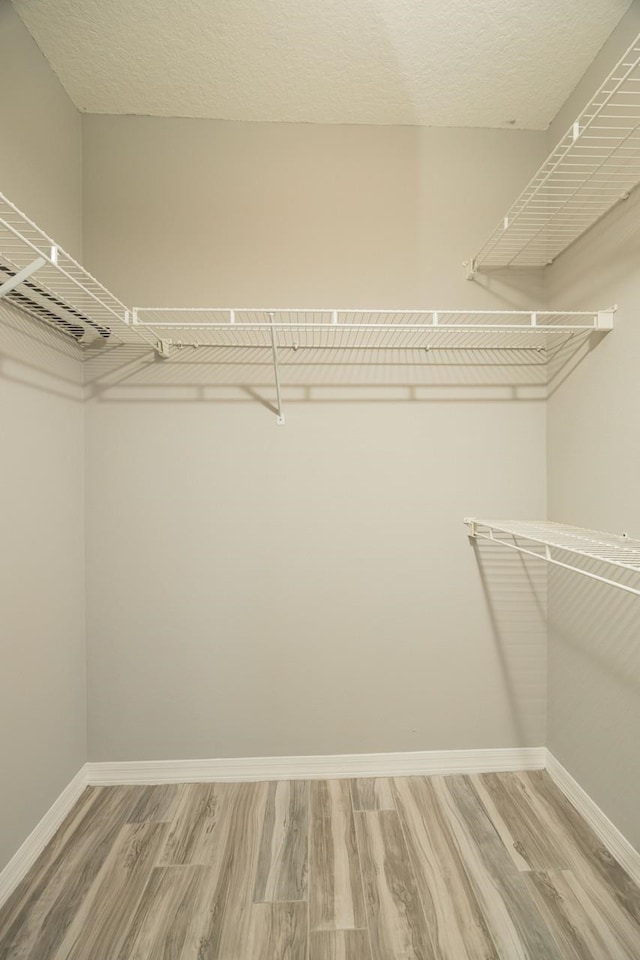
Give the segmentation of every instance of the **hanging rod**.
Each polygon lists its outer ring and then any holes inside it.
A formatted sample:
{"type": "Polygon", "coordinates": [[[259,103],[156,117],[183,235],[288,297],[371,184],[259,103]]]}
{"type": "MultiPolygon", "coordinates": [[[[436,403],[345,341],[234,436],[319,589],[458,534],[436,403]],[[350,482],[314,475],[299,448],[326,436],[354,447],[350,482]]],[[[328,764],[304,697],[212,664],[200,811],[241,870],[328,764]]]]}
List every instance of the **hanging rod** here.
{"type": "Polygon", "coordinates": [[[547,521],[482,520],[474,518],[465,518],[470,538],[490,541],[606,584],[640,597],[640,588],[628,585],[559,559],[556,552],[598,562],[616,569],[640,575],[640,540],[629,539],[625,534],[620,536],[547,521]],[[539,551],[522,546],[522,539],[543,548],[539,551]]]}
{"type": "Polygon", "coordinates": [[[568,130],[474,257],[465,263],[466,279],[473,279],[477,271],[515,266],[542,267],[549,264],[620,202],[626,199],[640,182],[640,35],[638,35],[589,103],[568,130]]]}

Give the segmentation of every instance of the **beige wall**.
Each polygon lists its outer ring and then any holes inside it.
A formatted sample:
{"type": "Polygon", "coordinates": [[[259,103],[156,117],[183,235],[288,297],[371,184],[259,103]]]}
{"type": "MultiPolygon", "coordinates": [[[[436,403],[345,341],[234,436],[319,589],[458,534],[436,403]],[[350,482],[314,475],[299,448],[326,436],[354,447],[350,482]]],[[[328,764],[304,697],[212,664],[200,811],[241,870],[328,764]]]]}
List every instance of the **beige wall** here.
{"type": "MultiPolygon", "coordinates": [[[[549,273],[549,293],[552,304],[568,308],[605,307],[617,302],[619,308],[614,332],[581,362],[550,399],[548,416],[549,516],[554,520],[640,537],[640,503],[637,478],[640,474],[640,383],[637,366],[640,349],[638,306],[640,299],[640,195],[638,191],[559,259],[549,273]]],[[[594,582],[555,572],[549,578],[549,748],[635,846],[640,849],[640,822],[638,799],[640,788],[640,688],[639,599],[594,582]]],[[[634,4],[578,91],[573,107],[580,109],[640,29],[640,5],[634,4]]]]}
{"type": "MultiPolygon", "coordinates": [[[[111,365],[88,370],[87,447],[87,528],[90,757],[94,760],[332,753],[544,744],[545,674],[544,578],[494,552],[483,563],[486,592],[461,520],[467,514],[545,515],[545,407],[536,373],[523,366],[441,365],[432,376],[423,354],[380,366],[366,360],[336,368],[319,363],[304,369],[283,357],[287,426],[278,427],[270,410],[272,373],[263,355],[251,355],[239,370],[223,363],[145,364],[114,354],[111,365]]],[[[84,125],[86,263],[127,300],[135,302],[269,306],[503,306],[540,300],[541,288],[515,291],[496,278],[491,292],[464,280],[461,264],[489,231],[495,216],[543,157],[545,136],[530,133],[229,123],[135,118],[86,117],[84,125]]]]}
{"type": "Polygon", "coordinates": [[[55,234],[55,240],[77,258],[81,258],[82,194],[81,117],[8,0],[0,0],[0,77],[2,81],[2,123],[0,131],[0,190],[48,233],[55,234]]]}
{"type": "MultiPolygon", "coordinates": [[[[640,502],[638,497],[640,385],[637,372],[640,343],[638,305],[640,298],[640,197],[637,193],[552,267],[550,292],[555,302],[567,308],[618,303],[615,331],[578,366],[550,400],[548,421],[549,513],[551,519],[640,538],[640,502]]],[[[640,646],[638,642],[639,599],[581,578],[554,575],[550,578],[549,707],[549,747],[636,847],[640,846],[640,823],[637,798],[640,785],[640,646]]]]}
{"type": "Polygon", "coordinates": [[[305,307],[330,304],[346,307],[400,308],[421,306],[532,307],[545,293],[540,284],[521,276],[515,286],[494,277],[491,292],[465,281],[461,262],[472,255],[493,227],[497,209],[509,200],[544,157],[545,133],[516,131],[254,123],[134,117],[83,116],[84,171],[84,213],[88,260],[117,294],[129,303],[305,307]]]}
{"type": "MultiPolygon", "coordinates": [[[[41,344],[42,329],[6,307],[0,307],[0,495],[2,503],[0,569],[0,768],[2,772],[0,831],[0,870],[86,760],[86,682],[84,632],[83,427],[79,364],[71,355],[41,344]]],[[[0,189],[75,251],[81,248],[80,122],[77,114],[7,0],[0,0],[0,88],[3,92],[2,129],[0,136],[0,189]]]]}

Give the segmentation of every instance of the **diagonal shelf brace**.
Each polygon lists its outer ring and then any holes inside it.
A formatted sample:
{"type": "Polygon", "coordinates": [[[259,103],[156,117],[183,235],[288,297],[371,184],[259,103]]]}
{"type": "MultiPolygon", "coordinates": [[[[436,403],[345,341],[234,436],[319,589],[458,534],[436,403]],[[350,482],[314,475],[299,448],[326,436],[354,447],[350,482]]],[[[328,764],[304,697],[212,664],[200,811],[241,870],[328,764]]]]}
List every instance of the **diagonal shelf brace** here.
{"type": "Polygon", "coordinates": [[[277,343],[274,325],[274,313],[269,313],[269,324],[275,380],[277,408],[277,422],[279,426],[285,424],[285,419],[282,410],[281,394],[278,363],[278,354],[277,343]]]}
{"type": "Polygon", "coordinates": [[[38,270],[45,265],[47,261],[42,257],[38,257],[9,279],[0,285],[0,299],[1,299],[26,280],[38,270]]]}

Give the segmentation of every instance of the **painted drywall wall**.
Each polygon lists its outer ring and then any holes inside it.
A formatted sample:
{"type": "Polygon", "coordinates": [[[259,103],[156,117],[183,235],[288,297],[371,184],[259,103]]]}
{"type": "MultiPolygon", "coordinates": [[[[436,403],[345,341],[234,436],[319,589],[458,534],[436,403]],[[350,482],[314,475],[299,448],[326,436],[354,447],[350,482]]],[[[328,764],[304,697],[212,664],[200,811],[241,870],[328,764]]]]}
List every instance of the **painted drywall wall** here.
{"type": "MultiPolygon", "coordinates": [[[[467,514],[545,515],[545,393],[535,365],[496,366],[467,359],[433,365],[420,350],[380,364],[378,356],[320,357],[309,368],[284,355],[285,427],[275,426],[270,359],[260,350],[245,355],[185,364],[178,349],[168,364],[117,351],[88,369],[86,455],[90,759],[95,760],[308,754],[544,744],[545,676],[544,574],[498,552],[475,554],[461,520],[467,514]]],[[[541,160],[546,137],[534,133],[251,124],[141,118],[85,117],[84,132],[84,240],[87,265],[129,303],[268,306],[505,307],[541,302],[542,290],[523,275],[518,291],[496,276],[486,286],[465,282],[461,262],[478,247],[502,207],[541,160]]]]}
{"type": "MultiPolygon", "coordinates": [[[[586,355],[550,398],[548,415],[549,515],[553,520],[640,537],[640,504],[637,479],[640,468],[640,381],[637,374],[640,340],[637,305],[640,301],[640,195],[637,191],[564,255],[549,271],[549,293],[552,304],[569,309],[619,304],[614,331],[597,348],[586,355]]],[[[640,686],[639,601],[634,597],[588,580],[555,571],[549,578],[549,748],[633,844],[640,849],[640,818],[637,796],[640,788],[640,686]]],[[[577,113],[640,30],[640,5],[635,3],[572,100],[577,113]]]]}
{"type": "MultiPolygon", "coordinates": [[[[82,765],[86,757],[86,683],[84,625],[83,422],[79,361],[50,334],[48,346],[41,342],[42,328],[9,308],[0,306],[0,447],[2,462],[0,473],[0,611],[0,767],[3,773],[0,806],[0,870],[82,765]]],[[[77,253],[81,247],[80,123],[78,115],[7,0],[0,0],[0,89],[4,90],[0,142],[0,190],[77,253]]]]}
{"type": "Polygon", "coordinates": [[[0,76],[3,84],[2,113],[2,129],[0,133],[0,190],[77,259],[82,255],[81,118],[47,62],[8,0],[0,0],[0,76]]]}

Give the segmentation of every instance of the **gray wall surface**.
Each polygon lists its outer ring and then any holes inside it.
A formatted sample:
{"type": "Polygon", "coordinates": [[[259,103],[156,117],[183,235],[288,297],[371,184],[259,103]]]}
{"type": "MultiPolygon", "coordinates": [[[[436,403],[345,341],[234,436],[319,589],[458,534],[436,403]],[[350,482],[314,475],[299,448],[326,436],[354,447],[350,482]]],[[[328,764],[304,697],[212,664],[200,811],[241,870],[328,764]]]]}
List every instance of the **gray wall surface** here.
{"type": "Polygon", "coordinates": [[[546,569],[496,549],[469,546],[461,520],[465,515],[546,516],[566,522],[640,535],[637,377],[640,198],[631,198],[542,277],[518,271],[465,283],[460,262],[475,251],[640,26],[640,4],[632,8],[547,134],[512,131],[312,126],[79,116],[7,1],[0,0],[0,88],[21,91],[3,104],[0,188],[71,251],[128,303],[162,305],[516,308],[551,304],[567,308],[620,306],[615,332],[556,386],[547,406],[541,374],[532,365],[428,361],[415,353],[336,359],[323,354],[307,367],[283,357],[286,427],[274,425],[272,370],[260,350],[230,364],[208,354],[201,363],[152,363],[143,351],[124,349],[86,366],[84,426],[79,367],[71,352],[41,346],[30,323],[4,307],[0,325],[0,406],[12,414],[0,423],[3,564],[0,707],[0,760],[3,778],[0,869],[86,759],[86,673],[88,669],[90,760],[126,760],[547,745],[634,844],[640,845],[638,732],[640,728],[637,602],[603,586],[555,571],[550,578],[550,651],[546,672],[546,569]],[[85,664],[85,547],[87,655],[85,664]]]}
{"type": "MultiPolygon", "coordinates": [[[[83,413],[79,363],[67,352],[41,344],[42,329],[6,307],[0,307],[0,498],[3,506],[0,515],[0,768],[3,774],[0,795],[0,870],[86,760],[86,692],[84,590],[83,413]]],[[[0,88],[3,92],[0,150],[0,190],[77,254],[81,251],[81,145],[79,116],[7,0],[0,0],[0,88]]]]}
{"type": "Polygon", "coordinates": [[[81,117],[12,6],[10,0],[0,0],[0,77],[2,81],[2,129],[0,133],[0,190],[71,254],[79,259],[82,255],[82,150],[81,117]]]}
{"type": "MultiPolygon", "coordinates": [[[[637,191],[560,258],[548,272],[549,294],[553,306],[571,309],[618,306],[614,332],[580,362],[549,400],[548,418],[549,519],[640,538],[640,500],[637,489],[640,472],[640,379],[637,372],[640,353],[640,195],[637,191]]],[[[554,571],[549,578],[549,697],[548,746],[635,847],[640,849],[640,752],[638,745],[640,738],[640,601],[632,596],[587,579],[554,571]]],[[[640,4],[634,4],[579,87],[572,101],[573,114],[577,114],[640,30],[640,4]]],[[[560,118],[564,129],[569,125],[569,117],[560,118]]]]}
{"type": "MultiPolygon", "coordinates": [[[[275,426],[270,358],[255,350],[239,368],[219,363],[137,363],[131,355],[89,368],[86,457],[90,759],[94,760],[338,753],[544,744],[545,736],[546,630],[543,617],[544,575],[491,551],[479,568],[461,522],[466,514],[545,516],[545,394],[535,367],[477,365],[478,357],[432,368],[424,353],[391,359],[322,357],[305,370],[285,355],[283,373],[287,426],[275,426]]],[[[487,289],[465,281],[461,263],[479,245],[499,211],[543,158],[544,133],[225,123],[137,118],[87,117],[84,121],[84,239],[87,264],[127,301],[135,303],[239,306],[504,307],[540,302],[541,288],[508,289],[499,277],[487,289]]]]}

